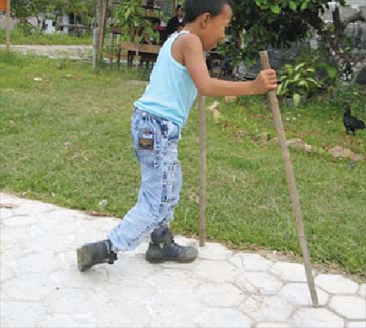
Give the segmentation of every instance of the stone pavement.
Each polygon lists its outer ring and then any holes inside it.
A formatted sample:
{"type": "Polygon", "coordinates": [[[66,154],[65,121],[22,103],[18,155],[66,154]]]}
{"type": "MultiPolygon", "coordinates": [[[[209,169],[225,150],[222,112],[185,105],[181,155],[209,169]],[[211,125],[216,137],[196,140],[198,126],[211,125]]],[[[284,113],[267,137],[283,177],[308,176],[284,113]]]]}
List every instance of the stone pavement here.
{"type": "MultiPolygon", "coordinates": [[[[119,253],[119,260],[113,265],[100,265],[85,273],[78,272],[75,259],[75,249],[83,243],[102,239],[118,221],[112,218],[93,217],[81,212],[35,201],[22,199],[1,192],[1,308],[0,327],[221,327],[251,327],[255,328],[300,327],[354,328],[366,326],[366,283],[360,284],[339,274],[328,274],[314,271],[321,308],[312,308],[303,266],[298,264],[254,253],[232,251],[217,243],[209,243],[200,250],[199,258],[192,264],[150,264],[143,260],[147,242],[133,252],[119,253]]],[[[177,237],[178,243],[198,245],[196,240],[177,237]]]]}
{"type": "MultiPolygon", "coordinates": [[[[66,58],[72,60],[90,60],[92,56],[92,51],[93,47],[90,45],[11,45],[11,51],[19,52],[23,54],[28,54],[46,56],[52,59],[62,59],[66,58]]],[[[4,49],[7,47],[4,45],[0,45],[0,49],[4,49]]]]}

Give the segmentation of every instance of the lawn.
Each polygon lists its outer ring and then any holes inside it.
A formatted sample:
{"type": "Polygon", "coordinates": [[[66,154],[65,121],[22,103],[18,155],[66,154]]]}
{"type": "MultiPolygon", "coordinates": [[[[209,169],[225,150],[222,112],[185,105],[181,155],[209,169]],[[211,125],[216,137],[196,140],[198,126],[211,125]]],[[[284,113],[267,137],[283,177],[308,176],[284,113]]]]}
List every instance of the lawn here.
{"type": "MultiPolygon", "coordinates": [[[[134,100],[142,94],[145,86],[130,81],[142,77],[132,71],[102,71],[95,75],[88,66],[67,61],[54,61],[44,58],[27,57],[0,52],[0,98],[1,160],[0,187],[2,191],[67,207],[121,217],[134,205],[139,187],[139,169],[133,154],[130,135],[130,119],[134,100]]],[[[208,239],[222,242],[233,248],[248,249],[264,248],[296,255],[300,253],[293,214],[280,151],[277,144],[261,140],[258,135],[267,131],[272,139],[276,136],[265,96],[243,98],[233,103],[227,103],[222,99],[207,99],[208,104],[215,100],[219,101],[220,120],[216,123],[211,113],[207,112],[207,161],[208,165],[207,208],[206,218],[208,239]]],[[[338,100],[352,95],[353,114],[366,120],[365,95],[356,92],[338,93],[335,102],[329,102],[326,97],[315,99],[297,109],[281,106],[287,138],[300,138],[309,144],[325,150],[322,154],[291,150],[309,248],[314,262],[365,277],[366,214],[365,210],[366,190],[366,161],[358,161],[356,165],[350,160],[333,158],[326,150],[337,145],[350,149],[356,153],[365,155],[365,131],[360,131],[356,137],[346,137],[342,123],[343,108],[338,100]]],[[[198,237],[199,197],[199,164],[198,109],[193,107],[188,126],[184,129],[179,151],[183,169],[184,186],[173,227],[175,233],[198,237]]]]}
{"type": "MultiPolygon", "coordinates": [[[[92,36],[88,35],[79,37],[65,34],[61,33],[56,33],[50,34],[42,33],[24,34],[20,29],[16,29],[11,31],[11,44],[14,45],[93,45],[92,36]]],[[[0,44],[6,44],[6,30],[0,30],[0,44]]]]}

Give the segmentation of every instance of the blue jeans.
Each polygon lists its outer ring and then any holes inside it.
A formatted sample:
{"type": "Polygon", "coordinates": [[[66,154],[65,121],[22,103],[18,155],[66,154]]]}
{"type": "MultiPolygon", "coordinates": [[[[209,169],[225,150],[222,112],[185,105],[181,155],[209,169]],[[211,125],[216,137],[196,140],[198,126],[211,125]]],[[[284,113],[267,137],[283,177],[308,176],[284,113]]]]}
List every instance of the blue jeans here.
{"type": "Polygon", "coordinates": [[[177,205],[182,186],[182,174],[177,151],[180,130],[179,126],[172,122],[135,108],[131,123],[132,137],[135,153],[141,168],[141,184],[136,205],[127,213],[122,221],[112,230],[108,236],[112,243],[114,251],[122,251],[131,250],[135,248],[155,229],[164,224],[168,224],[173,219],[175,206],[177,205]]]}

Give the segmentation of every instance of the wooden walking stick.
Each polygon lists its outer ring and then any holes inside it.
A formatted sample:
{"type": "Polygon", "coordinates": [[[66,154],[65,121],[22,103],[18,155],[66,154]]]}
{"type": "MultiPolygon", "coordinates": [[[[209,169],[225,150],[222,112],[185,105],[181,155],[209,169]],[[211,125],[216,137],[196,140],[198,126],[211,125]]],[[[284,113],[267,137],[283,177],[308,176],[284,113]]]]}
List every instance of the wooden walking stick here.
{"type": "Polygon", "coordinates": [[[206,198],[206,118],[205,97],[199,94],[199,132],[200,154],[200,178],[199,201],[199,244],[202,248],[205,244],[206,235],[205,222],[206,198]]]}
{"type": "MultiPolygon", "coordinates": [[[[278,137],[286,172],[286,175],[292,202],[293,211],[296,219],[299,241],[303,256],[306,275],[309,289],[314,307],[319,307],[318,299],[315,287],[313,275],[312,274],[311,263],[306,240],[300,206],[292,163],[290,157],[289,150],[286,142],[286,138],[278,102],[275,91],[270,91],[268,94],[269,103],[271,108],[278,137]]],[[[261,51],[260,54],[262,69],[269,69],[270,67],[267,51],[261,51]]]]}

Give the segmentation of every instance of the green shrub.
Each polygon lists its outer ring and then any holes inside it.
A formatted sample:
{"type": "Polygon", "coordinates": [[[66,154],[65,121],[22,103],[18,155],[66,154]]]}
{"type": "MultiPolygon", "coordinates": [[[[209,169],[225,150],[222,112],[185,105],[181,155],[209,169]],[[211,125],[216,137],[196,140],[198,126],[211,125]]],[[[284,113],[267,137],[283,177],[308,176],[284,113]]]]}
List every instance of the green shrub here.
{"type": "Polygon", "coordinates": [[[315,69],[307,66],[306,63],[302,63],[293,65],[287,64],[280,70],[279,84],[276,91],[277,95],[283,98],[292,98],[294,106],[298,106],[300,102],[302,96],[306,96],[312,91],[317,89],[321,87],[321,83],[316,80],[316,73],[315,69]]]}

